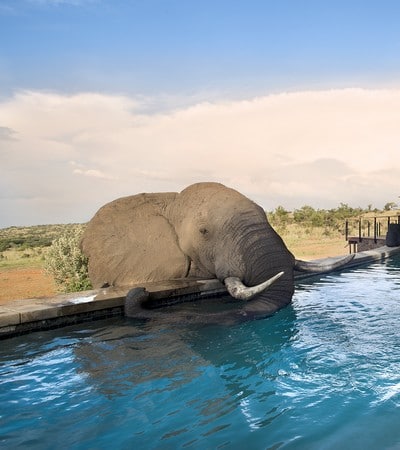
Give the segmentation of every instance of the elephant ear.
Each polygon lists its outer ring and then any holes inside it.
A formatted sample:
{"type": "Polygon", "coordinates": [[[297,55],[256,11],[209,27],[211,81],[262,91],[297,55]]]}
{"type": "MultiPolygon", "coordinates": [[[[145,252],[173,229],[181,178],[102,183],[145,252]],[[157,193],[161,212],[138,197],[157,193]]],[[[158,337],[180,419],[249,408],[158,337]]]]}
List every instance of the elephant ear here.
{"type": "Polygon", "coordinates": [[[174,229],[163,214],[167,205],[175,200],[177,193],[162,193],[158,194],[142,194],[121,198],[107,204],[100,209],[89,223],[81,241],[81,247],[84,253],[89,259],[89,274],[93,287],[97,288],[107,284],[115,286],[124,286],[136,283],[167,280],[186,276],[189,269],[189,259],[179,248],[177,236],[174,229]]]}

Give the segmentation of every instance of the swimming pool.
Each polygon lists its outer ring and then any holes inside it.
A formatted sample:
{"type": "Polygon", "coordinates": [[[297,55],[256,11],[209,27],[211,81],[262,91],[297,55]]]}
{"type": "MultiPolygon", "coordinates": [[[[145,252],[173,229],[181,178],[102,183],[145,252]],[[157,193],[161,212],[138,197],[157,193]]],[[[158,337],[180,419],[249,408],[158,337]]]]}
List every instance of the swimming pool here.
{"type": "Polygon", "coordinates": [[[0,446],[4,448],[52,449],[57,448],[80,449],[173,449],[177,448],[200,449],[212,448],[241,449],[391,449],[400,448],[400,258],[396,257],[370,266],[297,283],[293,304],[270,318],[232,326],[208,326],[143,322],[118,318],[17,337],[0,342],[0,446]]]}

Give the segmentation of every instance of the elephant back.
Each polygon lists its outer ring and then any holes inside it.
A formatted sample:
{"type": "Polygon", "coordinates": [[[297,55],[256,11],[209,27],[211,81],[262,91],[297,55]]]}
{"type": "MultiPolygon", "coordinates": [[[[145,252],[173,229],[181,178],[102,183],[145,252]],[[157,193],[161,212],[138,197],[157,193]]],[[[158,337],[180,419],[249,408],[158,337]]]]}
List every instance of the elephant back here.
{"type": "Polygon", "coordinates": [[[82,250],[89,260],[89,274],[93,287],[97,288],[107,284],[114,286],[125,286],[137,283],[164,280],[184,277],[188,271],[189,261],[179,248],[176,234],[174,229],[164,215],[165,208],[176,199],[177,193],[158,193],[156,194],[140,194],[121,198],[104,205],[95,215],[88,224],[81,242],[82,250]]]}

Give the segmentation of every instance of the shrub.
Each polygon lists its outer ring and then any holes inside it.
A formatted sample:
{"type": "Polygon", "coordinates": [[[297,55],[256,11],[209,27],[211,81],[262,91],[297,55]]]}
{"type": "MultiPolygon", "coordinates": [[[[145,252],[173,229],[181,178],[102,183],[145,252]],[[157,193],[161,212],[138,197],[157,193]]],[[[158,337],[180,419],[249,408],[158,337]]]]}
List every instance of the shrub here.
{"type": "Polygon", "coordinates": [[[79,244],[84,228],[82,225],[78,225],[73,228],[67,230],[62,233],[58,239],[54,240],[47,253],[45,259],[45,268],[48,273],[53,276],[58,287],[61,292],[72,292],[86,290],[91,288],[91,284],[88,276],[87,259],[80,250],[79,244]]]}
{"type": "Polygon", "coordinates": [[[274,211],[267,214],[267,217],[272,226],[273,226],[282,231],[286,230],[287,225],[290,223],[289,214],[290,213],[281,206],[278,206],[274,211]]]}

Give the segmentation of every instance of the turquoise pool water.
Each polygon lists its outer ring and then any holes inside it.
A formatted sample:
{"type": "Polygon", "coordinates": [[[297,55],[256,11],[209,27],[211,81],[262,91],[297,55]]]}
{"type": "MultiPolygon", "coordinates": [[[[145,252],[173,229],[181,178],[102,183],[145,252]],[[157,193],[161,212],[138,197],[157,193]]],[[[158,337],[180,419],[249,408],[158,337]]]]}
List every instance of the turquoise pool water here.
{"type": "Polygon", "coordinates": [[[168,326],[167,322],[147,323],[122,319],[114,319],[0,341],[0,447],[7,449],[215,449],[400,449],[400,258],[374,265],[297,284],[293,305],[270,318],[234,326],[207,326],[176,324],[168,326]]]}

